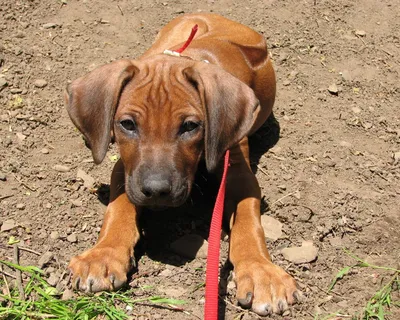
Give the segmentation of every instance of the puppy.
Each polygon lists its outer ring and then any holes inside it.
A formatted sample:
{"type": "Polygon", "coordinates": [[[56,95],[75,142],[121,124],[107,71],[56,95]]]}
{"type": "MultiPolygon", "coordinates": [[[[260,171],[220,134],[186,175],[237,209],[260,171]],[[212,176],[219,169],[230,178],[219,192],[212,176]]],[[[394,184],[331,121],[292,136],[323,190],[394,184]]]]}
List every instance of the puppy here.
{"type": "Polygon", "coordinates": [[[68,85],[66,96],[67,109],[75,126],[82,132],[96,164],[101,163],[112,139],[118,144],[121,158],[114,167],[111,178],[111,197],[98,241],[94,247],[72,259],[69,266],[73,273],[73,285],[78,289],[91,292],[117,289],[125,283],[134,258],[134,248],[139,238],[138,217],[145,206],[156,209],[181,206],[190,195],[195,175],[200,161],[205,161],[208,171],[221,178],[221,159],[226,150],[231,150],[230,164],[227,179],[224,219],[230,227],[230,241],[229,258],[234,267],[238,301],[243,307],[250,308],[260,315],[283,312],[301,296],[292,277],[271,262],[260,221],[260,205],[261,191],[249,163],[248,137],[264,123],[271,112],[275,97],[275,76],[264,37],[247,27],[214,14],[191,14],[176,18],[161,30],[151,48],[136,60],[119,60],[100,67],[68,85]],[[184,44],[192,28],[197,23],[198,31],[194,39],[180,57],[163,54],[165,49],[176,50],[184,44]]]}

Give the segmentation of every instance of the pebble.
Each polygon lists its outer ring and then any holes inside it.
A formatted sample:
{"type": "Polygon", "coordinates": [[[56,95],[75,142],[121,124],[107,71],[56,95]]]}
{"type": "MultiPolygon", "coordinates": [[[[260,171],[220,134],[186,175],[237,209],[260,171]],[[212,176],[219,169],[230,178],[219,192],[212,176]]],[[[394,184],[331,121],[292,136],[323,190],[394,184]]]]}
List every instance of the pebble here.
{"type": "Polygon", "coordinates": [[[51,273],[48,279],[47,280],[48,283],[52,286],[56,286],[59,280],[59,275],[58,277],[55,273],[51,273]]]}
{"type": "Polygon", "coordinates": [[[189,234],[180,238],[173,242],[170,246],[172,251],[184,257],[191,258],[191,259],[196,258],[206,258],[208,249],[208,242],[200,236],[195,234],[189,234]]]}
{"type": "Polygon", "coordinates": [[[9,91],[13,94],[18,94],[22,92],[22,89],[18,88],[13,88],[9,91]]]}
{"type": "Polygon", "coordinates": [[[19,132],[17,132],[16,135],[19,141],[21,142],[25,140],[26,139],[26,135],[23,134],[19,132]]]}
{"type": "Polygon", "coordinates": [[[48,29],[57,27],[58,25],[59,24],[55,23],[50,22],[50,23],[43,24],[42,26],[44,29],[48,29]]]}
{"type": "Polygon", "coordinates": [[[74,207],[81,207],[82,205],[82,201],[77,199],[72,199],[74,200],[70,200],[70,201],[74,207]]]}
{"type": "Polygon", "coordinates": [[[340,146],[349,148],[352,147],[352,144],[346,141],[340,141],[340,146]]]}
{"type": "Polygon", "coordinates": [[[56,165],[52,168],[55,170],[59,172],[68,172],[70,171],[70,167],[62,165],[56,165]]]}
{"type": "Polygon", "coordinates": [[[47,82],[46,80],[42,79],[38,79],[34,81],[34,86],[38,88],[42,88],[46,87],[48,83],[47,82]]]}
{"type": "Polygon", "coordinates": [[[95,179],[82,170],[80,169],[78,169],[77,172],[77,178],[83,180],[85,189],[86,188],[89,189],[93,188],[93,187],[95,183],[95,179]]]}
{"type": "Polygon", "coordinates": [[[60,235],[58,231],[52,231],[50,235],[50,238],[54,240],[59,239],[60,237],[60,235]]]}
{"type": "Polygon", "coordinates": [[[285,80],[281,83],[285,86],[289,86],[291,82],[290,80],[285,80]]]}
{"type": "Polygon", "coordinates": [[[38,264],[39,268],[43,268],[45,266],[53,259],[54,255],[53,253],[48,251],[42,255],[38,261],[38,264]]]}
{"type": "Polygon", "coordinates": [[[22,203],[18,203],[16,206],[17,209],[21,210],[25,209],[25,204],[22,203]]]}
{"type": "Polygon", "coordinates": [[[41,153],[44,154],[49,154],[49,150],[47,148],[43,148],[42,150],[41,148],[41,153]]]}
{"type": "Polygon", "coordinates": [[[0,90],[8,85],[8,83],[6,79],[2,77],[0,77],[0,90]]]}
{"type": "Polygon", "coordinates": [[[159,273],[159,276],[164,277],[169,277],[173,275],[175,273],[171,272],[173,271],[169,269],[165,269],[159,273]]]}
{"type": "Polygon", "coordinates": [[[393,157],[395,166],[400,160],[400,151],[396,152],[394,152],[393,157]]]}
{"type": "Polygon", "coordinates": [[[67,241],[68,241],[72,243],[76,243],[77,241],[77,236],[76,234],[72,234],[68,236],[67,235],[67,239],[66,237],[67,241]]]}
{"type": "Polygon", "coordinates": [[[312,242],[310,241],[304,241],[301,247],[291,247],[282,249],[281,252],[285,259],[290,261],[296,264],[299,264],[306,263],[314,261],[317,257],[318,253],[318,248],[314,246],[312,242]]]}
{"type": "Polygon", "coordinates": [[[16,227],[16,224],[14,220],[11,219],[9,220],[4,221],[1,227],[0,231],[3,232],[11,230],[16,227]]]}
{"type": "Polygon", "coordinates": [[[73,298],[74,297],[74,293],[73,290],[69,289],[66,289],[63,293],[61,299],[62,300],[69,300],[73,298]]]}
{"type": "Polygon", "coordinates": [[[337,86],[336,84],[332,84],[328,87],[328,91],[332,94],[337,95],[339,91],[337,86]]]}
{"type": "Polygon", "coordinates": [[[355,33],[357,36],[365,37],[366,36],[366,32],[363,30],[356,30],[355,33]]]}
{"type": "Polygon", "coordinates": [[[352,108],[353,113],[358,114],[363,110],[359,107],[357,106],[352,108]]]}
{"type": "Polygon", "coordinates": [[[352,79],[352,77],[349,71],[348,70],[344,70],[340,73],[341,75],[343,80],[347,81],[351,81],[352,79]]]}
{"type": "Polygon", "coordinates": [[[1,173],[0,174],[0,181],[7,181],[7,178],[5,174],[1,173]]]}
{"type": "Polygon", "coordinates": [[[282,233],[282,223],[276,219],[266,215],[262,215],[261,218],[261,224],[264,230],[265,237],[273,241],[275,241],[281,237],[282,233]]]}

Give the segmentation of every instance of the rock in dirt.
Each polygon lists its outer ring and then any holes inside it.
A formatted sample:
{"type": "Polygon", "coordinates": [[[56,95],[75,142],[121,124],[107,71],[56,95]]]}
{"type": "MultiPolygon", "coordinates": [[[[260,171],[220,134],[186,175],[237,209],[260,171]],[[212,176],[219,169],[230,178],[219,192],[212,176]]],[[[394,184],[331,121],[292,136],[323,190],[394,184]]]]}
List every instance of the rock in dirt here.
{"type": "Polygon", "coordinates": [[[21,210],[25,209],[25,204],[21,203],[17,203],[16,206],[17,209],[21,210]]]}
{"type": "Polygon", "coordinates": [[[74,200],[70,200],[70,201],[74,208],[75,207],[81,207],[82,205],[82,201],[78,199],[72,199],[74,200]]]}
{"type": "Polygon", "coordinates": [[[21,142],[25,140],[26,138],[27,137],[23,134],[19,132],[17,132],[16,135],[19,141],[21,142]]]}
{"type": "Polygon", "coordinates": [[[52,252],[47,252],[43,254],[38,261],[38,264],[39,268],[43,268],[45,266],[53,259],[54,255],[52,252]]]}
{"type": "Polygon", "coordinates": [[[42,148],[41,151],[42,154],[49,154],[49,150],[46,148],[42,148]]]}
{"type": "Polygon", "coordinates": [[[0,90],[1,90],[8,85],[8,84],[5,78],[1,77],[0,78],[0,90]]]}
{"type": "Polygon", "coordinates": [[[342,79],[345,81],[351,81],[352,79],[352,77],[349,71],[347,70],[343,70],[341,73],[342,79]]]}
{"type": "Polygon", "coordinates": [[[59,278],[55,273],[51,273],[48,279],[47,280],[48,283],[52,286],[56,286],[59,280],[59,278]]]}
{"type": "Polygon", "coordinates": [[[61,299],[62,300],[69,300],[73,298],[74,296],[74,294],[73,290],[67,289],[63,292],[61,299]]]}
{"type": "Polygon", "coordinates": [[[93,188],[93,187],[95,183],[95,179],[82,170],[80,169],[78,169],[77,174],[77,178],[83,180],[85,189],[86,188],[89,189],[93,188]]]}
{"type": "Polygon", "coordinates": [[[352,144],[346,141],[340,141],[340,146],[348,148],[352,147],[352,144]]]}
{"type": "Polygon", "coordinates": [[[336,95],[338,95],[339,90],[336,84],[331,84],[328,88],[328,90],[331,94],[336,95]]]}
{"type": "Polygon", "coordinates": [[[1,227],[0,231],[3,232],[11,230],[16,227],[16,224],[14,220],[11,219],[9,220],[4,221],[1,227]]]}
{"type": "Polygon", "coordinates": [[[364,37],[366,36],[366,31],[362,30],[356,30],[355,33],[357,36],[364,37]]]}
{"type": "Polygon", "coordinates": [[[2,173],[0,173],[0,181],[7,181],[7,179],[6,175],[5,175],[2,173]]]}
{"type": "Polygon", "coordinates": [[[282,255],[288,260],[296,264],[299,264],[306,263],[314,261],[317,257],[318,253],[318,248],[314,246],[312,242],[310,241],[307,241],[303,242],[301,247],[293,247],[285,248],[281,250],[282,255]]]}
{"type": "Polygon", "coordinates": [[[400,151],[396,152],[394,152],[393,157],[395,166],[400,160],[400,151]]]}
{"type": "Polygon", "coordinates": [[[66,237],[67,241],[68,241],[72,243],[76,243],[77,241],[77,236],[76,234],[72,234],[68,236],[67,235],[67,239],[66,237]]]}
{"type": "Polygon", "coordinates": [[[62,165],[56,165],[52,168],[55,170],[59,172],[68,172],[70,171],[70,167],[62,165]]]}
{"type": "Polygon", "coordinates": [[[282,223],[275,219],[269,216],[264,215],[262,216],[261,217],[261,223],[264,230],[265,236],[267,238],[271,240],[275,241],[281,237],[282,233],[282,223]]]}
{"type": "Polygon", "coordinates": [[[195,234],[190,234],[182,237],[173,242],[170,246],[172,251],[184,257],[191,258],[191,259],[196,258],[206,258],[208,249],[208,242],[200,236],[195,234]]]}
{"type": "Polygon", "coordinates": [[[48,83],[47,82],[46,80],[42,79],[38,79],[34,81],[34,86],[38,88],[42,88],[46,87],[48,83]]]}
{"type": "Polygon", "coordinates": [[[44,29],[48,29],[57,27],[58,25],[59,24],[55,23],[50,22],[50,23],[43,24],[42,26],[44,29]]]}
{"type": "Polygon", "coordinates": [[[52,231],[50,235],[50,238],[54,240],[56,240],[60,238],[60,235],[58,231],[52,231]]]}

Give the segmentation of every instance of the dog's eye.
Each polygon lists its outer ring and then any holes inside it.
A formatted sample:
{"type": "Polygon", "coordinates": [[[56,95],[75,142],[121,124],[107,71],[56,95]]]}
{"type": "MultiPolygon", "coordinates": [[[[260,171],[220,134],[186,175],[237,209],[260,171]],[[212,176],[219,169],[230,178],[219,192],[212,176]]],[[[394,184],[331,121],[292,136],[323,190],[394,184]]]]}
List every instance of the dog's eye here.
{"type": "Polygon", "coordinates": [[[199,127],[200,125],[199,123],[192,121],[186,121],[181,125],[180,132],[182,134],[186,132],[190,132],[193,131],[199,127]]]}
{"type": "Polygon", "coordinates": [[[136,124],[133,120],[129,119],[125,119],[125,120],[120,121],[120,125],[127,131],[132,132],[136,131],[137,127],[136,128],[136,124]]]}

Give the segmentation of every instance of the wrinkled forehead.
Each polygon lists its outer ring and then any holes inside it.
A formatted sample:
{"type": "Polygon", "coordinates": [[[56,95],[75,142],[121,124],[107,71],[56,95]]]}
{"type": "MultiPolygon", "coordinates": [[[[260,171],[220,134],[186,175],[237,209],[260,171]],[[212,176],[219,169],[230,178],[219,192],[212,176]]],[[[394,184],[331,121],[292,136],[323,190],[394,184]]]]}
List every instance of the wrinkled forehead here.
{"type": "Polygon", "coordinates": [[[199,116],[203,113],[200,97],[198,92],[183,75],[184,64],[160,60],[142,64],[139,71],[125,87],[121,94],[119,106],[117,110],[117,115],[121,112],[129,112],[128,109],[134,110],[145,113],[157,113],[157,116],[162,117],[167,112],[176,114],[175,116],[182,114],[193,113],[199,116]]]}

